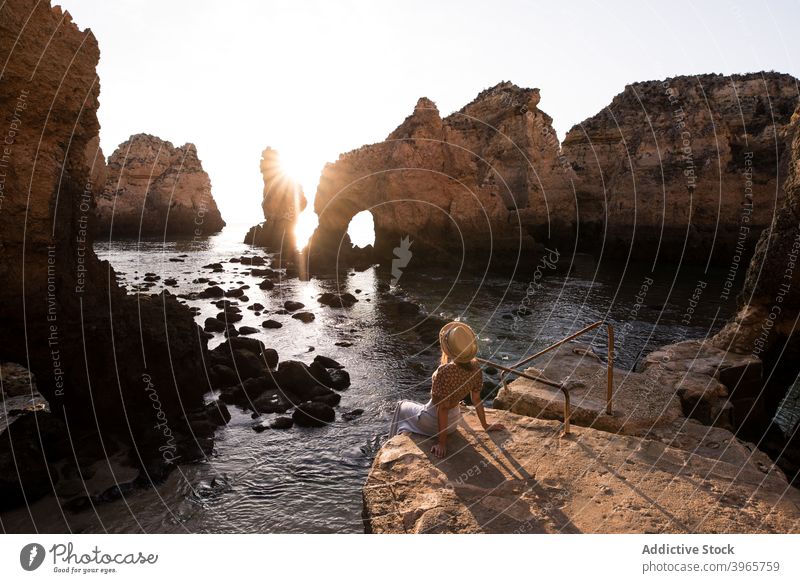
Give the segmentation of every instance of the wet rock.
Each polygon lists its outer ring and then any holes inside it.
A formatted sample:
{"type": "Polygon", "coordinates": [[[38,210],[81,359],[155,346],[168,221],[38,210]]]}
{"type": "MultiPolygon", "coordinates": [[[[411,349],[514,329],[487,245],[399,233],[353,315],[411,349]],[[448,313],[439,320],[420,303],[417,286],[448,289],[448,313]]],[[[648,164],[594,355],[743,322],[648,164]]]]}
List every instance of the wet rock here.
{"type": "Polygon", "coordinates": [[[67,456],[70,452],[66,429],[62,421],[49,412],[40,411],[33,413],[27,413],[12,423],[4,432],[0,433],[0,511],[5,511],[32,503],[53,491],[50,475],[58,476],[51,470],[51,464],[67,456]]]}
{"type": "Polygon", "coordinates": [[[255,423],[252,427],[253,430],[258,433],[264,432],[264,431],[269,429],[270,428],[268,424],[264,421],[260,421],[260,422],[255,423]]]}
{"type": "Polygon", "coordinates": [[[223,267],[221,263],[215,262],[216,263],[211,263],[203,266],[204,269],[211,269],[215,271],[222,271],[223,267]]]}
{"type": "Polygon", "coordinates": [[[328,385],[337,390],[343,390],[349,387],[351,383],[350,376],[346,370],[342,369],[337,369],[330,371],[330,380],[331,384],[328,385]]]}
{"type": "Polygon", "coordinates": [[[219,388],[235,385],[239,380],[239,379],[235,371],[230,367],[223,364],[214,364],[209,369],[209,380],[212,388],[218,389],[219,388]]]}
{"type": "Polygon", "coordinates": [[[300,312],[293,315],[292,318],[302,321],[304,323],[309,323],[315,320],[315,315],[310,312],[300,312]]]}
{"type": "Polygon", "coordinates": [[[229,324],[223,334],[226,338],[231,338],[238,337],[239,333],[237,329],[231,324],[229,324]]]}
{"type": "Polygon", "coordinates": [[[320,384],[329,387],[333,387],[333,381],[331,375],[326,368],[315,359],[309,367],[309,370],[314,379],[320,384]]]}
{"type": "Polygon", "coordinates": [[[321,355],[317,355],[314,359],[314,362],[319,364],[325,368],[333,368],[338,369],[345,368],[340,363],[332,358],[321,355]]]}
{"type": "Polygon", "coordinates": [[[192,283],[198,284],[199,283],[207,283],[209,282],[208,278],[202,277],[201,278],[197,278],[192,281],[192,283]]]}
{"type": "Polygon", "coordinates": [[[164,285],[173,287],[177,286],[178,281],[174,278],[167,278],[163,280],[164,285]]]}
{"type": "Polygon", "coordinates": [[[239,297],[239,300],[244,303],[246,303],[249,301],[249,297],[245,295],[243,295],[239,297]]]}
{"type": "Polygon", "coordinates": [[[293,400],[289,399],[287,395],[279,389],[269,389],[256,398],[252,403],[252,408],[257,412],[261,414],[284,413],[293,406],[293,400]]]}
{"type": "Polygon", "coordinates": [[[259,284],[259,288],[263,290],[272,290],[274,287],[274,283],[269,279],[265,279],[259,284]]]}
{"type": "Polygon", "coordinates": [[[292,360],[287,360],[280,362],[276,375],[279,385],[284,389],[295,393],[301,395],[306,391],[308,387],[313,386],[316,382],[312,375],[308,366],[303,362],[292,360]]]}
{"type": "Polygon", "coordinates": [[[311,401],[303,403],[297,406],[292,415],[293,422],[300,426],[311,427],[321,427],[335,420],[335,412],[332,407],[323,403],[311,401]]]}
{"type": "Polygon", "coordinates": [[[242,335],[249,335],[258,333],[259,331],[258,329],[250,326],[241,326],[239,329],[239,333],[242,335]]]}
{"type": "Polygon", "coordinates": [[[290,429],[294,424],[293,418],[286,416],[281,417],[276,417],[270,424],[270,428],[278,430],[283,430],[290,429]]]}
{"type": "Polygon", "coordinates": [[[342,416],[343,420],[348,421],[352,420],[360,416],[364,413],[363,409],[358,408],[356,409],[345,412],[342,416]]]}
{"type": "Polygon", "coordinates": [[[318,298],[318,302],[329,307],[341,307],[343,308],[350,307],[355,304],[358,300],[356,297],[349,293],[338,294],[330,292],[323,292],[318,298]]]}
{"type": "Polygon", "coordinates": [[[336,342],[335,345],[341,347],[349,347],[353,346],[353,343],[349,341],[338,341],[340,342],[336,342]]]}
{"type": "Polygon", "coordinates": [[[262,322],[262,327],[269,329],[274,329],[281,328],[282,324],[281,323],[271,319],[269,319],[262,322]]]}
{"type": "Polygon", "coordinates": [[[256,302],[251,305],[247,307],[247,309],[255,311],[260,311],[264,310],[264,306],[260,303],[256,302]]]}
{"type": "Polygon", "coordinates": [[[224,296],[224,292],[218,285],[213,285],[198,293],[198,297],[203,299],[208,298],[218,298],[224,296]]]}
{"type": "Polygon", "coordinates": [[[263,257],[259,256],[240,256],[239,261],[244,265],[264,265],[265,261],[263,257]]]}
{"type": "Polygon", "coordinates": [[[207,332],[223,332],[227,327],[225,323],[216,318],[207,318],[204,323],[204,330],[207,332]]]}
{"type": "Polygon", "coordinates": [[[292,312],[304,308],[305,306],[303,303],[289,300],[284,302],[284,307],[287,311],[292,312]]]}
{"type": "Polygon", "coordinates": [[[244,295],[244,290],[240,288],[236,288],[226,291],[224,295],[227,297],[240,297],[244,295]]]}
{"type": "Polygon", "coordinates": [[[216,319],[222,322],[233,323],[241,321],[243,317],[240,313],[231,311],[225,311],[217,314],[216,319]]]}
{"type": "Polygon", "coordinates": [[[279,274],[275,270],[268,268],[254,268],[250,270],[250,275],[257,277],[269,277],[279,274]]]}
{"type": "Polygon", "coordinates": [[[205,407],[205,411],[209,420],[217,426],[226,425],[231,421],[231,415],[226,405],[222,402],[216,400],[211,402],[205,407]]]}

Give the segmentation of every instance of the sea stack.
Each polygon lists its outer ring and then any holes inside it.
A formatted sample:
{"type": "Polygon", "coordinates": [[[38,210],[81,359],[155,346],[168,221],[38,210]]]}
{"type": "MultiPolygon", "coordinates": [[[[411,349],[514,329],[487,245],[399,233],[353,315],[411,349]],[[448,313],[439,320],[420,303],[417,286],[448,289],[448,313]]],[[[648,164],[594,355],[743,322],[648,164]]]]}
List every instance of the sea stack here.
{"type": "Polygon", "coordinates": [[[99,234],[117,237],[158,236],[166,237],[210,235],[221,230],[225,225],[212,194],[209,176],[203,168],[194,144],[188,143],[176,148],[170,142],[148,134],[135,134],[120,145],[108,159],[108,172],[104,190],[97,200],[96,212],[99,234]]]}
{"type": "Polygon", "coordinates": [[[265,220],[249,230],[245,238],[245,243],[266,247],[277,252],[287,249],[291,255],[296,247],[294,228],[297,218],[305,208],[307,203],[301,185],[289,177],[281,168],[279,151],[268,147],[262,153],[260,168],[264,182],[262,201],[262,209],[265,220]]]}

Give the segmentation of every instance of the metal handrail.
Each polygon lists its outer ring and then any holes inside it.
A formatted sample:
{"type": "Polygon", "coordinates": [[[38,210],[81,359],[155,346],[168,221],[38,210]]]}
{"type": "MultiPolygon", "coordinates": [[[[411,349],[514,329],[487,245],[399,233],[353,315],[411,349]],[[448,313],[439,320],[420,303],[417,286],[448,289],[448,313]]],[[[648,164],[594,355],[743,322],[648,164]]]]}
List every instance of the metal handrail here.
{"type": "Polygon", "coordinates": [[[503,375],[501,375],[501,380],[505,387],[505,374],[510,373],[521,377],[540,382],[547,385],[560,389],[564,395],[564,435],[570,434],[570,420],[571,408],[569,390],[563,383],[558,383],[549,379],[528,374],[524,372],[515,370],[484,359],[476,358],[476,361],[493,366],[504,371],[503,375]]]}
{"type": "Polygon", "coordinates": [[[559,383],[546,378],[532,375],[517,369],[544,354],[604,324],[607,326],[608,343],[607,352],[607,380],[606,411],[607,415],[612,415],[613,379],[614,342],[614,328],[612,324],[602,321],[598,321],[554,343],[532,355],[517,362],[510,367],[503,366],[488,360],[477,358],[478,362],[493,366],[503,371],[500,377],[503,387],[507,386],[506,376],[510,374],[536,381],[561,390],[565,397],[564,408],[564,434],[568,435],[570,431],[570,419],[571,411],[569,390],[564,383],[559,383]]]}

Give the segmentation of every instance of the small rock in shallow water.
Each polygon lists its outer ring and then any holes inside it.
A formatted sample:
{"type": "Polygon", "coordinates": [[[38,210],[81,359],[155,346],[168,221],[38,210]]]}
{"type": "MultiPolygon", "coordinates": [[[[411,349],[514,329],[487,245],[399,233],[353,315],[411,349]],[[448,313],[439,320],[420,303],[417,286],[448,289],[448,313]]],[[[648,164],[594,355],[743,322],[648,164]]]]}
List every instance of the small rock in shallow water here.
{"type": "Polygon", "coordinates": [[[284,302],[284,308],[288,311],[295,311],[304,308],[305,306],[303,303],[289,300],[284,302]]]}
{"type": "Polygon", "coordinates": [[[265,279],[259,284],[259,288],[263,290],[270,290],[274,288],[274,284],[271,280],[267,279],[265,279]]]}
{"type": "Polygon", "coordinates": [[[260,331],[258,329],[250,326],[241,326],[239,329],[239,333],[243,335],[247,335],[254,334],[258,333],[260,331]]]}
{"type": "Polygon", "coordinates": [[[277,429],[282,430],[289,429],[295,424],[292,418],[287,416],[283,416],[275,418],[270,424],[271,429],[277,429]]]}
{"type": "Polygon", "coordinates": [[[297,406],[292,415],[293,421],[300,426],[311,427],[321,427],[335,420],[335,412],[332,407],[320,402],[306,402],[297,406]]]}
{"type": "Polygon", "coordinates": [[[224,296],[224,292],[219,286],[213,285],[198,293],[198,298],[218,298],[224,296]]]}
{"type": "Polygon", "coordinates": [[[311,323],[315,318],[314,314],[310,312],[300,312],[293,315],[292,318],[299,320],[305,323],[311,323]]]}
{"type": "Polygon", "coordinates": [[[337,390],[343,390],[349,387],[351,383],[349,373],[342,369],[335,369],[330,372],[331,383],[331,387],[337,390]]]}
{"type": "Polygon", "coordinates": [[[204,325],[204,331],[209,332],[223,332],[226,328],[225,323],[215,318],[206,318],[204,325]]]}
{"type": "Polygon", "coordinates": [[[360,416],[364,413],[364,410],[359,408],[360,409],[355,409],[344,413],[342,416],[343,420],[349,421],[354,419],[360,416]]]}
{"type": "Polygon", "coordinates": [[[329,307],[350,307],[358,301],[353,295],[349,293],[337,294],[329,292],[325,292],[318,297],[318,302],[329,307]]]}
{"type": "Polygon", "coordinates": [[[274,329],[281,328],[282,324],[279,322],[269,319],[271,320],[266,320],[262,323],[262,327],[269,329],[274,329]]]}
{"type": "Polygon", "coordinates": [[[322,355],[318,355],[314,358],[314,362],[319,362],[319,364],[326,368],[334,368],[338,369],[345,367],[339,363],[339,362],[329,357],[327,357],[322,355]]]}

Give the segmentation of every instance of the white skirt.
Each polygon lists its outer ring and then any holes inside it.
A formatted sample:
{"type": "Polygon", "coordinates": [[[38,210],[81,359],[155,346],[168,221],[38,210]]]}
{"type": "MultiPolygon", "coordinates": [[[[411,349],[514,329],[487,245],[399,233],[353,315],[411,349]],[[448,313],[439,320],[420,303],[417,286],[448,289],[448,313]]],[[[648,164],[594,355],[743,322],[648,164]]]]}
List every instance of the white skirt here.
{"type": "MultiPolygon", "coordinates": [[[[397,403],[391,423],[389,435],[390,438],[402,432],[410,432],[428,436],[433,436],[439,433],[437,406],[430,400],[424,405],[408,400],[404,400],[397,403]]],[[[455,431],[462,417],[460,407],[456,406],[448,410],[448,425],[445,432],[449,434],[455,431]]]]}

